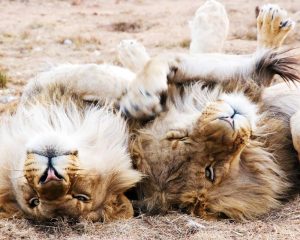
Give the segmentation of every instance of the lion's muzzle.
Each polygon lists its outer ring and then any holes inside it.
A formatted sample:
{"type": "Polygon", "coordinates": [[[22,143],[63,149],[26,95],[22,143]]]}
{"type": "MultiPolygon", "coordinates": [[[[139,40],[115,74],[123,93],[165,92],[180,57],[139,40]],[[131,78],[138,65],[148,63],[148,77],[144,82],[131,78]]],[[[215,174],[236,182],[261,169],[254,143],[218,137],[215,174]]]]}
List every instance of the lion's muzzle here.
{"type": "Polygon", "coordinates": [[[24,172],[25,170],[25,176],[29,184],[39,197],[39,198],[50,201],[58,199],[66,195],[68,192],[72,184],[72,179],[76,176],[78,168],[78,163],[77,152],[57,152],[51,151],[51,155],[48,151],[32,151],[27,153],[27,159],[26,157],[24,172]]]}

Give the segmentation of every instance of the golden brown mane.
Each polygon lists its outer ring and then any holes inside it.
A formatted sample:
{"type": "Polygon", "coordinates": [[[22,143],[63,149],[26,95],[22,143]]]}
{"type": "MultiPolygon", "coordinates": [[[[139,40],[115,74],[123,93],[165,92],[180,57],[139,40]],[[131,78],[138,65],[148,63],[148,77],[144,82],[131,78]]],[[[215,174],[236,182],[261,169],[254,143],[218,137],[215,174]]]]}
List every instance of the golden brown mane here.
{"type": "MultiPolygon", "coordinates": [[[[220,131],[223,132],[223,123],[211,123],[209,119],[220,111],[218,96],[214,101],[213,97],[207,99],[207,103],[214,107],[197,108],[200,116],[189,132],[184,129],[170,131],[164,124],[168,125],[168,113],[164,113],[137,132],[131,144],[131,150],[135,165],[146,176],[137,188],[140,196],[139,206],[148,212],[157,213],[162,213],[172,209],[180,209],[207,219],[213,218],[226,217],[238,220],[256,218],[280,206],[282,200],[290,196],[299,180],[298,176],[299,170],[297,155],[293,148],[289,126],[289,116],[264,104],[261,99],[261,88],[251,79],[245,82],[230,80],[223,84],[213,86],[218,89],[217,95],[228,94],[242,94],[258,107],[257,116],[258,120],[255,128],[239,132],[241,137],[227,140],[226,134],[220,137],[220,131]],[[213,163],[216,177],[212,182],[205,180],[205,169],[213,163]]],[[[178,99],[178,95],[171,98],[168,107],[169,111],[176,111],[176,105],[173,101],[183,101],[188,96],[195,94],[204,95],[215,90],[196,85],[184,88],[185,93],[178,99]],[[189,88],[198,88],[197,93],[189,88]],[[202,94],[198,89],[202,89],[202,94]]],[[[194,96],[194,103],[198,98],[194,96]]]]}

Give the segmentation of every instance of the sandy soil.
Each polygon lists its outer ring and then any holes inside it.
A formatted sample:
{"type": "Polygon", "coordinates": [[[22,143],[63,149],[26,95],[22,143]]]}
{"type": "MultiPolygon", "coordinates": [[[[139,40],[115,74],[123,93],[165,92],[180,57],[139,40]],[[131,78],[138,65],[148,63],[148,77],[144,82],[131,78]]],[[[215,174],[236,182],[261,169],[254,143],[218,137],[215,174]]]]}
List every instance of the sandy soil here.
{"type": "MultiPolygon", "coordinates": [[[[0,0],[0,70],[6,73],[9,78],[7,89],[0,91],[0,107],[5,107],[18,97],[25,83],[39,72],[61,63],[97,63],[108,62],[118,64],[116,53],[116,47],[120,40],[128,38],[134,38],[142,42],[152,55],[165,51],[186,51],[189,43],[189,31],[187,24],[200,4],[205,1],[183,0],[83,0],[80,5],[73,4],[69,1],[47,0],[0,0]]],[[[72,224],[64,222],[42,225],[22,220],[0,220],[0,239],[76,239],[80,238],[91,239],[227,239],[300,239],[300,197],[287,204],[278,212],[274,212],[260,220],[243,223],[235,223],[226,221],[216,222],[208,222],[185,215],[173,214],[162,217],[151,217],[141,216],[135,219],[108,224],[95,224],[84,222],[77,224],[72,224]]],[[[248,53],[255,49],[256,32],[254,11],[254,7],[268,1],[224,0],[229,16],[231,24],[230,34],[225,47],[225,52],[248,53]]],[[[289,46],[299,47],[300,33],[300,0],[273,0],[289,11],[292,17],[298,24],[294,32],[286,41],[289,46]]]]}

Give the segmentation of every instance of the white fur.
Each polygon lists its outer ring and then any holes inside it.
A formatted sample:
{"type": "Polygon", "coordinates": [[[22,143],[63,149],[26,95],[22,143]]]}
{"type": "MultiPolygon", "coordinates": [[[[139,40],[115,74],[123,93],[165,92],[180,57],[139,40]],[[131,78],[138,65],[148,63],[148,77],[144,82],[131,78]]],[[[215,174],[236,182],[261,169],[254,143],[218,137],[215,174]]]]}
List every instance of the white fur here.
{"type": "Polygon", "coordinates": [[[119,59],[123,66],[129,69],[135,73],[137,73],[142,70],[142,69],[145,65],[150,59],[149,55],[143,45],[137,41],[133,39],[129,39],[127,40],[122,40],[118,46],[118,53],[119,59]]]}
{"type": "Polygon", "coordinates": [[[128,111],[132,117],[138,118],[148,116],[152,116],[162,111],[162,108],[160,102],[160,94],[167,91],[168,86],[167,82],[181,83],[185,83],[191,79],[200,79],[217,81],[221,82],[232,78],[239,79],[247,79],[255,73],[256,64],[263,55],[263,52],[258,52],[253,55],[241,55],[215,54],[195,54],[189,55],[185,54],[167,55],[159,56],[151,60],[144,71],[139,74],[130,84],[127,94],[121,99],[120,105],[120,109],[125,112],[128,111]],[[167,76],[173,73],[169,71],[174,67],[177,68],[178,77],[174,76],[168,79],[167,76]]]}
{"type": "MultiPolygon", "coordinates": [[[[258,49],[254,54],[248,55],[233,55],[217,53],[209,53],[205,54],[205,52],[217,52],[221,50],[228,30],[228,20],[226,11],[223,5],[213,0],[210,0],[198,9],[193,20],[190,24],[192,32],[191,36],[192,40],[190,48],[190,53],[202,53],[200,54],[180,54],[159,56],[150,60],[147,68],[134,79],[129,86],[127,94],[121,99],[120,106],[122,111],[136,118],[141,118],[153,116],[162,111],[160,100],[160,94],[167,91],[167,77],[169,77],[169,82],[183,83],[190,79],[210,79],[221,82],[231,78],[242,79],[251,78],[255,70],[256,64],[263,55],[267,49],[280,47],[285,38],[294,25],[293,21],[286,18],[286,12],[275,5],[266,5],[262,7],[257,19],[258,35],[258,49]],[[179,73],[177,78],[173,75],[172,69],[177,69],[179,73]],[[286,23],[285,27],[280,25],[281,22],[286,23]]],[[[136,54],[136,62],[139,57],[136,54]]]]}
{"type": "MultiPolygon", "coordinates": [[[[111,173],[113,171],[126,175],[126,173],[133,174],[131,168],[131,160],[127,152],[127,143],[128,135],[125,122],[120,116],[112,113],[108,110],[95,107],[88,109],[82,115],[74,105],[69,105],[67,111],[63,107],[54,105],[49,107],[43,107],[39,105],[28,109],[23,107],[18,109],[16,115],[4,118],[1,124],[0,133],[0,150],[2,153],[0,157],[0,164],[11,170],[11,177],[16,178],[24,173],[13,170],[23,169],[25,157],[28,150],[41,151],[48,146],[56,147],[55,149],[62,152],[67,151],[78,150],[81,166],[85,169],[91,169],[96,170],[103,175],[111,173]]],[[[135,172],[135,178],[138,178],[139,173],[135,172]]]]}
{"type": "MultiPolygon", "coordinates": [[[[256,105],[249,100],[243,93],[239,93],[225,94],[223,93],[220,97],[221,101],[222,100],[231,106],[238,113],[235,118],[239,116],[239,115],[245,117],[249,122],[252,130],[256,130],[256,125],[259,119],[258,109],[257,105],[256,105]]],[[[238,127],[238,124],[236,124],[236,127],[238,127]]]]}
{"type": "Polygon", "coordinates": [[[112,102],[119,98],[123,94],[131,80],[135,78],[135,74],[128,69],[107,64],[103,64],[99,65],[95,64],[66,64],[54,68],[46,72],[42,73],[35,79],[30,82],[25,88],[22,98],[23,102],[32,95],[32,90],[34,90],[36,86],[46,86],[52,83],[61,83],[69,87],[78,93],[84,94],[84,99],[89,100],[100,100],[112,102]]]}
{"type": "Polygon", "coordinates": [[[292,136],[293,142],[295,148],[298,153],[299,161],[300,159],[300,128],[299,124],[300,120],[300,106],[298,111],[291,117],[290,124],[292,136]]]}
{"type": "MultiPolygon", "coordinates": [[[[41,74],[27,86],[17,111],[14,115],[2,117],[0,127],[0,163],[2,167],[0,183],[0,189],[12,185],[16,193],[24,182],[23,171],[27,151],[43,151],[49,146],[62,153],[77,150],[81,168],[88,171],[92,170],[97,172],[104,177],[113,173],[118,173],[119,179],[130,187],[140,179],[140,174],[132,168],[132,164],[127,149],[128,134],[125,121],[120,115],[112,112],[107,108],[98,106],[87,108],[82,113],[71,99],[64,105],[60,105],[47,98],[47,105],[33,100],[39,87],[45,88],[54,83],[62,84],[77,93],[85,96],[90,96],[94,99],[106,101],[115,101],[123,93],[134,74],[128,70],[116,66],[88,64],[86,65],[63,65],[41,74]]],[[[61,173],[67,163],[67,159],[60,155],[54,162],[56,169],[61,173]]],[[[38,155],[41,169],[43,166],[43,159],[38,155]]]]}
{"type": "Polygon", "coordinates": [[[296,83],[288,85],[285,83],[280,83],[265,89],[263,95],[263,100],[267,106],[276,108],[280,111],[286,114],[290,117],[290,124],[292,136],[294,147],[297,150],[299,159],[300,159],[300,119],[300,84],[296,83]]]}
{"type": "Polygon", "coordinates": [[[251,102],[246,96],[241,93],[233,93],[227,94],[222,92],[218,87],[213,90],[203,89],[203,86],[200,82],[192,85],[185,87],[184,94],[182,97],[179,93],[174,95],[174,99],[167,102],[168,111],[162,114],[149,125],[147,127],[147,132],[153,136],[155,136],[159,139],[165,137],[168,131],[177,130],[182,130],[188,133],[192,133],[196,123],[205,108],[209,105],[219,100],[221,100],[228,104],[228,108],[224,109],[219,113],[221,118],[225,115],[231,116],[234,109],[239,113],[234,117],[236,130],[246,124],[254,131],[256,130],[256,124],[260,117],[258,110],[257,105],[251,102]]]}
{"type": "Polygon", "coordinates": [[[277,108],[281,111],[291,116],[296,112],[300,110],[300,83],[287,84],[285,83],[281,83],[274,85],[265,89],[264,88],[263,96],[263,100],[267,105],[276,107],[277,108]]]}
{"type": "Polygon", "coordinates": [[[199,53],[220,52],[223,48],[224,43],[227,37],[229,28],[229,22],[225,8],[220,2],[213,0],[207,0],[196,12],[194,18],[189,24],[191,32],[191,36],[190,53],[199,53]]]}
{"type": "Polygon", "coordinates": [[[255,64],[261,55],[238,55],[222,54],[216,53],[214,54],[196,54],[187,56],[183,56],[179,66],[180,71],[181,71],[191,78],[207,79],[208,78],[214,79],[218,81],[223,81],[234,77],[243,79],[251,74],[255,68],[255,64]]]}

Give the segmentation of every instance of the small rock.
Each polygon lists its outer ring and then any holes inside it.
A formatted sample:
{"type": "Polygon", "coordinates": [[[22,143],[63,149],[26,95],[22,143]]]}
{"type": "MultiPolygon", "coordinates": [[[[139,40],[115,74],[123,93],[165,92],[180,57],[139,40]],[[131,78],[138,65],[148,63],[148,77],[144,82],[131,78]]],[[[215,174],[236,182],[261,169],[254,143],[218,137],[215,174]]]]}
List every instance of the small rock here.
{"type": "Polygon", "coordinates": [[[18,99],[18,97],[12,95],[8,95],[6,96],[0,96],[0,103],[4,103],[4,104],[14,101],[18,99]]]}
{"type": "Polygon", "coordinates": [[[44,51],[43,50],[43,48],[39,47],[35,47],[33,50],[33,51],[38,52],[44,51]]]}
{"type": "Polygon", "coordinates": [[[68,45],[68,46],[73,44],[73,41],[69,39],[65,39],[63,42],[64,45],[68,45]]]}
{"type": "Polygon", "coordinates": [[[96,56],[100,56],[101,54],[101,52],[97,50],[96,50],[92,53],[96,56]]]}
{"type": "Polygon", "coordinates": [[[5,95],[14,94],[15,92],[15,90],[13,89],[0,89],[0,95],[5,95]]]}
{"type": "Polygon", "coordinates": [[[198,232],[201,228],[205,228],[205,226],[201,224],[196,222],[197,221],[192,220],[188,220],[187,224],[185,225],[187,226],[190,233],[194,233],[198,232]]]}

